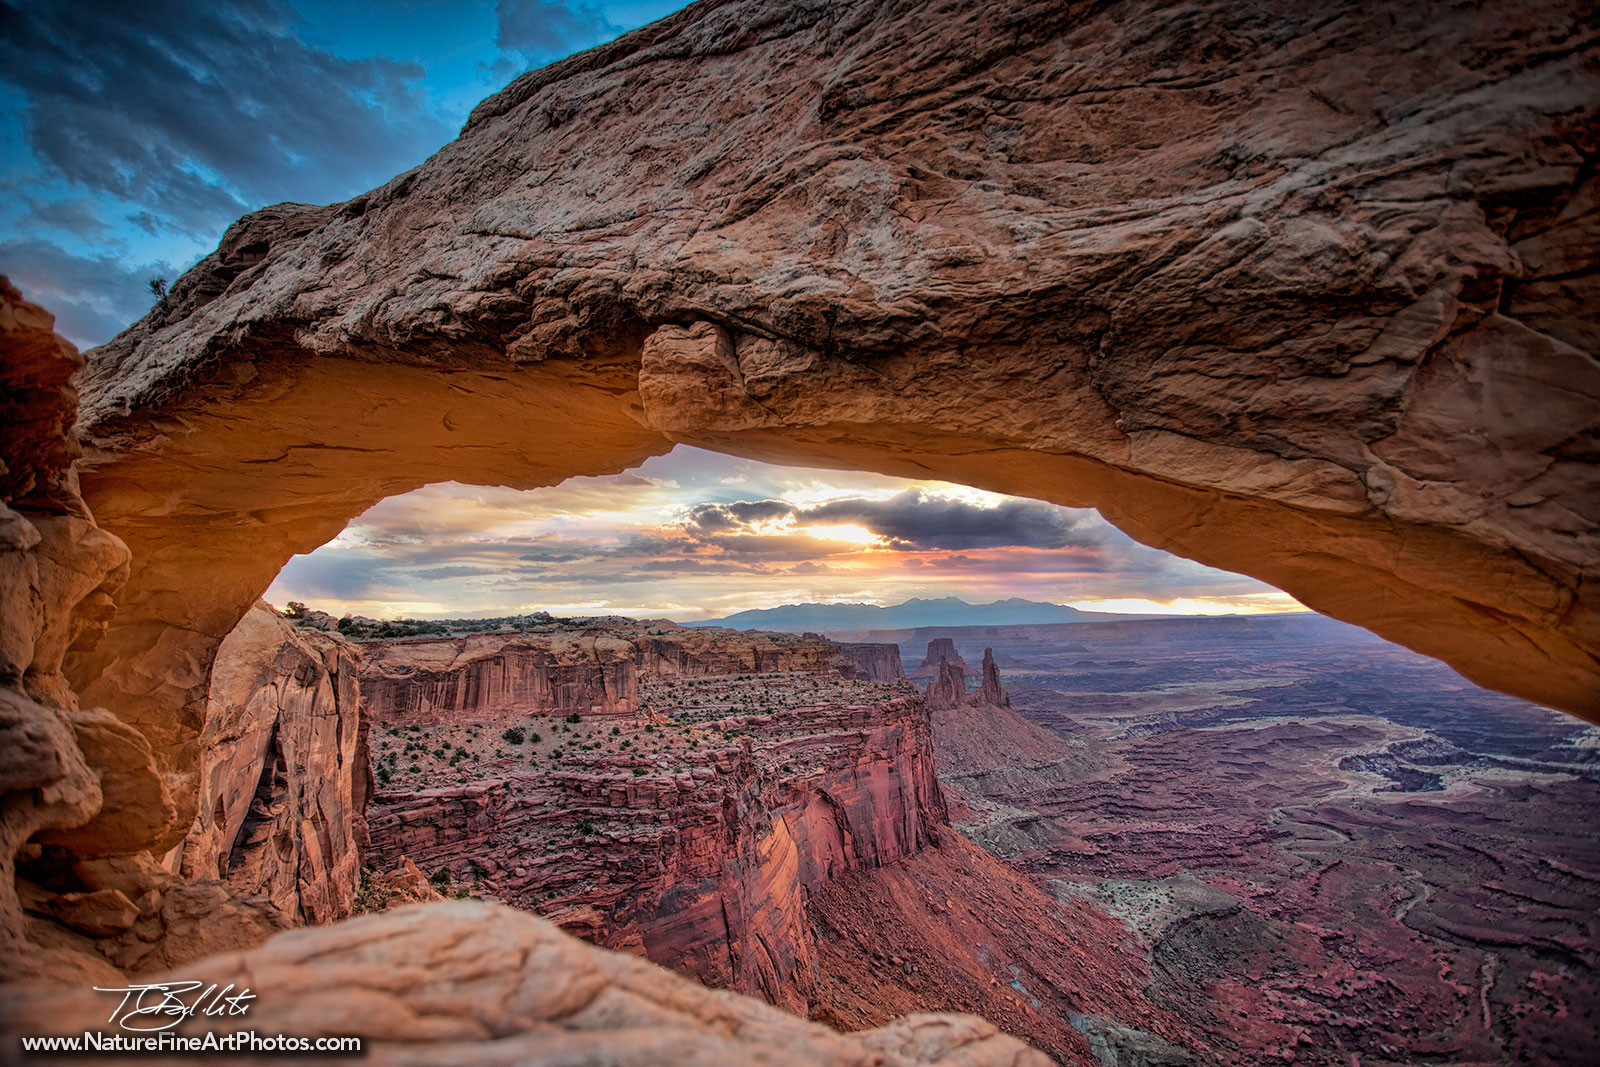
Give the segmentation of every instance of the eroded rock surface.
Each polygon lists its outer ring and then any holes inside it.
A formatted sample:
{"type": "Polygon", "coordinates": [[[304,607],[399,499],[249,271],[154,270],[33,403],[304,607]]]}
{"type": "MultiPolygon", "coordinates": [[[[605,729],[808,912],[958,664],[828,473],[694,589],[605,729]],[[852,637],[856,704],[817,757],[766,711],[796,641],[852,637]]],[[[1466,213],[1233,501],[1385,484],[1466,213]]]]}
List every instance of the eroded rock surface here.
{"type": "MultiPolygon", "coordinates": [[[[423,904],[326,927],[293,931],[253,951],[220,955],[184,966],[181,977],[251,989],[257,996],[245,1016],[187,1021],[176,1032],[198,1034],[239,1029],[313,1036],[363,1034],[368,1062],[386,1065],[604,1063],[632,1067],[664,1064],[770,1064],[776,1067],[1047,1067],[1047,1058],[971,1015],[915,1015],[872,1030],[844,1035],[744,996],[705,988],[636,958],[595,948],[524,912],[476,901],[423,904]]],[[[8,1032],[78,1034],[105,1026],[105,993],[0,998],[0,1028],[8,1032]]]]}
{"type": "Polygon", "coordinates": [[[361,870],[360,844],[366,833],[365,804],[372,784],[360,707],[359,653],[354,645],[319,630],[294,627],[265,603],[258,603],[221,645],[212,673],[207,722],[200,741],[202,756],[198,815],[181,848],[181,871],[186,877],[225,880],[245,891],[264,894],[282,913],[308,923],[325,923],[350,915],[361,870]]]}
{"type": "MultiPolygon", "coordinates": [[[[26,922],[16,889],[13,867],[19,854],[36,859],[41,849],[24,844],[41,831],[78,846],[84,856],[136,851],[167,830],[175,813],[143,736],[100,708],[83,708],[61,670],[68,649],[91,647],[105,627],[113,594],[127,573],[128,551],[119,540],[99,527],[81,498],[72,464],[79,452],[72,432],[78,410],[75,377],[82,362],[74,348],[53,331],[53,318],[0,278],[0,966],[38,968],[40,953],[26,942],[26,922]]],[[[104,908],[105,898],[62,902],[60,909],[78,914],[92,909],[101,920],[121,907],[104,908]]]]}
{"type": "Polygon", "coordinates": [[[848,661],[868,680],[889,683],[907,680],[898,645],[891,643],[840,643],[839,648],[848,661]]]}
{"type": "Polygon", "coordinates": [[[973,672],[949,638],[935,638],[928,643],[927,651],[921,663],[909,675],[913,680],[926,681],[936,680],[941,674],[941,664],[949,662],[963,678],[973,672]]]}

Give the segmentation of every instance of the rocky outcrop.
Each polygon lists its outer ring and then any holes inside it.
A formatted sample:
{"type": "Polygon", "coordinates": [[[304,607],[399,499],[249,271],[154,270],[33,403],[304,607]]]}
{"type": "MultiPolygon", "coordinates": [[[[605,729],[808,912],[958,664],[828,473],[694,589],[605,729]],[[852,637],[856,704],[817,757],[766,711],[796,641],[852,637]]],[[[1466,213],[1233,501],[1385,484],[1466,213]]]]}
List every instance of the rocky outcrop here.
{"type": "Polygon", "coordinates": [[[1010,708],[1010,697],[1001,683],[998,667],[995,661],[992,648],[986,646],[981,668],[981,684],[975,698],[977,702],[995,707],[1010,708]]]}
{"type": "Polygon", "coordinates": [[[389,725],[427,724],[512,711],[527,713],[631,713],[636,705],[636,650],[632,643],[611,634],[577,632],[507,639],[504,635],[480,635],[458,638],[366,642],[361,685],[369,705],[384,709],[380,720],[389,725]]]}
{"type": "Polygon", "coordinates": [[[359,651],[351,644],[323,631],[294,627],[266,604],[258,603],[221,645],[212,673],[206,726],[201,738],[202,757],[198,818],[181,846],[181,871],[186,877],[224,880],[246,892],[262,894],[285,915],[307,923],[326,923],[351,914],[361,868],[360,843],[366,831],[364,808],[371,774],[360,713],[359,651]]]}
{"type": "Polygon", "coordinates": [[[633,635],[636,663],[640,672],[659,677],[725,675],[746,673],[835,671],[850,663],[839,644],[818,635],[683,627],[658,619],[643,632],[633,635]]]}
{"type": "Polygon", "coordinates": [[[867,679],[875,682],[892,683],[907,680],[900,654],[899,645],[891,643],[856,643],[842,642],[838,647],[848,662],[852,665],[867,679]]]}
{"type": "MultiPolygon", "coordinates": [[[[224,954],[184,967],[181,978],[251,990],[256,995],[247,1016],[189,1019],[173,1031],[197,1036],[239,1029],[310,1036],[362,1034],[365,1053],[376,1062],[399,1065],[454,1064],[466,1067],[514,1062],[534,1067],[581,1062],[636,1067],[665,1063],[769,1064],[775,1067],[1047,1067],[1047,1058],[971,1015],[914,1015],[872,1030],[845,1035],[742,996],[706,989],[634,957],[599,950],[522,911],[464,900],[415,906],[326,928],[295,931],[248,952],[224,954]]],[[[0,1031],[73,1035],[105,1027],[105,995],[80,989],[70,994],[12,995],[0,1001],[0,1031]]],[[[235,1062],[259,1062],[248,1054],[235,1062]]]]}
{"type": "Polygon", "coordinates": [[[948,637],[938,637],[929,641],[925,658],[908,676],[914,680],[929,681],[939,678],[942,671],[942,664],[948,662],[959,672],[964,680],[967,675],[973,672],[954,645],[953,639],[948,637]]]}
{"type": "Polygon", "coordinates": [[[959,666],[947,659],[943,659],[938,662],[937,674],[928,685],[925,696],[928,705],[931,710],[940,710],[963,706],[969,703],[970,699],[965,682],[965,675],[959,666]]]}
{"type": "Polygon", "coordinates": [[[71,667],[86,693],[147,734],[185,805],[204,695],[203,663],[293,553],[311,549],[380,498],[445,479],[529,487],[626,467],[679,441],[770,459],[942,479],[1074,505],[1092,505],[1141,541],[1279,585],[1306,604],[1447,660],[1478,682],[1600,718],[1600,631],[1597,469],[1586,446],[1600,415],[1592,153],[1599,79],[1585,0],[1393,8],[1293,0],[1263,9],[1206,0],[1070,11],[1045,0],[844,5],[741,0],[696,6],[602,48],[526,76],[480,105],[459,139],[414,170],[341,206],[279,205],[241,220],[144,320],[91,357],[86,495],[103,524],[134,547],[137,566],[109,641],[71,667]]]}
{"type": "MultiPolygon", "coordinates": [[[[14,865],[20,854],[25,864],[43,857],[41,846],[28,840],[41,832],[85,857],[139,851],[164,834],[175,814],[144,737],[103,709],[83,708],[61,670],[68,649],[93,646],[111,613],[111,597],[127,572],[128,552],[117,538],[98,527],[79,494],[72,463],[78,453],[73,431],[77,410],[75,377],[81,363],[75,348],[53,332],[53,319],[0,278],[0,966],[28,974],[49,967],[40,957],[54,954],[27,943],[27,921],[17,894],[14,865]]],[[[56,904],[56,913],[105,912],[103,897],[56,904]]],[[[54,889],[72,893],[84,887],[51,877],[54,889]]]]}

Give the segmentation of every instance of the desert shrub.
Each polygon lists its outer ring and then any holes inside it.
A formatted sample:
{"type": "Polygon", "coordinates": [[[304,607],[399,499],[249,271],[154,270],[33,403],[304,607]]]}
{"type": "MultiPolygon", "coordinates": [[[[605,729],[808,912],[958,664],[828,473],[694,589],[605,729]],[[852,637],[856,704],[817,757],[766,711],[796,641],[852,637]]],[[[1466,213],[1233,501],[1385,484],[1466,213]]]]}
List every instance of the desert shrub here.
{"type": "Polygon", "coordinates": [[[507,742],[513,745],[520,745],[524,743],[525,739],[525,733],[520,727],[512,727],[505,730],[502,735],[503,739],[507,742]]]}

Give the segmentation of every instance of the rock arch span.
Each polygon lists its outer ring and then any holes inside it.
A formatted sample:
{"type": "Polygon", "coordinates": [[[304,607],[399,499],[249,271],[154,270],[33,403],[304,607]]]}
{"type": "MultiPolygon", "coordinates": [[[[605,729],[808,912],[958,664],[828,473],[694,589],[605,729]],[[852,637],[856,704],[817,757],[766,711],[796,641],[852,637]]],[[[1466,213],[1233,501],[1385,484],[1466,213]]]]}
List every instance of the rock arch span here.
{"type": "Polygon", "coordinates": [[[99,521],[132,549],[133,571],[107,639],[68,662],[85,704],[105,704],[149,738],[177,804],[152,846],[174,842],[193,812],[193,758],[212,651],[291,555],[320,545],[376,500],[442,479],[528,488],[625,468],[681,442],[758,458],[922,476],[1092,507],[1143,542],[1274,583],[1314,607],[1446,660],[1476,681],[1600,720],[1599,501],[1595,157],[1599,90],[1591,12],[1581,0],[1538,0],[1514,11],[1287,2],[1265,9],[1205,0],[1092,7],[1049,2],[793,4],[703,0],[676,16],[519,80],[478,107],[460,137],[420,167],[342,206],[279,205],[245,218],[141,323],[89,357],[83,490],[99,521]]]}

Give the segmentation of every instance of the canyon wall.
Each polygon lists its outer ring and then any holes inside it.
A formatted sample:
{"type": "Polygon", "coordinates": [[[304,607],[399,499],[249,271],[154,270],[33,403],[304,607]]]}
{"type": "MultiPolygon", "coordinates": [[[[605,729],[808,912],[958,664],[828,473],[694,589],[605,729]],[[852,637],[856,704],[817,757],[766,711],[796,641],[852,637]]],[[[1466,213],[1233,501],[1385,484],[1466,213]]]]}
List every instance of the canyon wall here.
{"type": "Polygon", "coordinates": [[[891,643],[859,643],[841,642],[838,647],[846,659],[868,680],[889,683],[907,680],[898,645],[891,643]]]}
{"type": "Polygon", "coordinates": [[[740,673],[837,670],[847,662],[839,645],[819,636],[755,631],[737,631],[720,628],[684,628],[660,619],[655,628],[635,637],[635,661],[640,671],[659,677],[736,674],[740,673]]]}
{"type": "Polygon", "coordinates": [[[181,845],[181,873],[189,878],[218,879],[266,897],[283,913],[307,924],[324,924],[351,914],[360,878],[366,802],[372,786],[360,701],[359,652],[355,645],[323,632],[293,626],[265,603],[258,603],[223,642],[212,670],[207,722],[201,737],[202,760],[197,821],[181,845]]]}
{"type": "Polygon", "coordinates": [[[432,723],[470,716],[481,709],[571,713],[631,712],[636,704],[636,649],[632,643],[609,634],[564,634],[510,640],[499,634],[365,643],[361,685],[369,705],[384,708],[382,719],[387,724],[432,723]]]}
{"type": "MultiPolygon", "coordinates": [[[[772,672],[703,682],[692,693],[728,701],[713,717],[681,728],[664,717],[666,694],[651,699],[659,711],[623,727],[605,715],[577,728],[559,718],[528,719],[522,710],[481,707],[463,722],[484,723],[496,749],[494,761],[452,785],[379,791],[369,812],[371,865],[381,870],[405,857],[430,870],[446,869],[479,892],[538,911],[598,944],[633,951],[714,986],[745,990],[804,1014],[817,983],[813,944],[804,909],[807,892],[849,871],[891,864],[925,847],[948,818],[935,775],[927,711],[914,695],[862,692],[829,664],[817,685],[836,687],[818,695],[811,672],[772,672]],[[543,732],[587,730],[532,770],[529,756],[498,748],[501,726],[512,721],[546,742],[543,732]],[[674,739],[647,757],[624,752],[590,753],[589,737],[637,741],[669,735],[674,739]],[[782,685],[794,688],[797,704],[744,712],[745,701],[782,685]]],[[[379,758],[394,738],[418,737],[403,709],[394,718],[376,697],[368,702],[375,730],[384,733],[379,758]]],[[[430,737],[422,746],[470,744],[461,732],[430,737]]],[[[723,640],[751,645],[750,635],[720,632],[723,640]]],[[[726,662],[744,662],[736,648],[725,651],[726,662]]]]}
{"type": "Polygon", "coordinates": [[[894,675],[899,657],[880,646],[860,654],[866,666],[859,667],[840,645],[817,636],[682,627],[664,620],[645,622],[616,618],[589,620],[590,625],[576,629],[557,625],[534,627],[519,636],[489,633],[469,636],[370,641],[363,643],[362,689],[371,706],[384,708],[382,719],[391,726],[468,720],[474,715],[495,716],[509,712],[631,715],[639,707],[638,680],[643,675],[666,678],[792,671],[894,675]]]}

